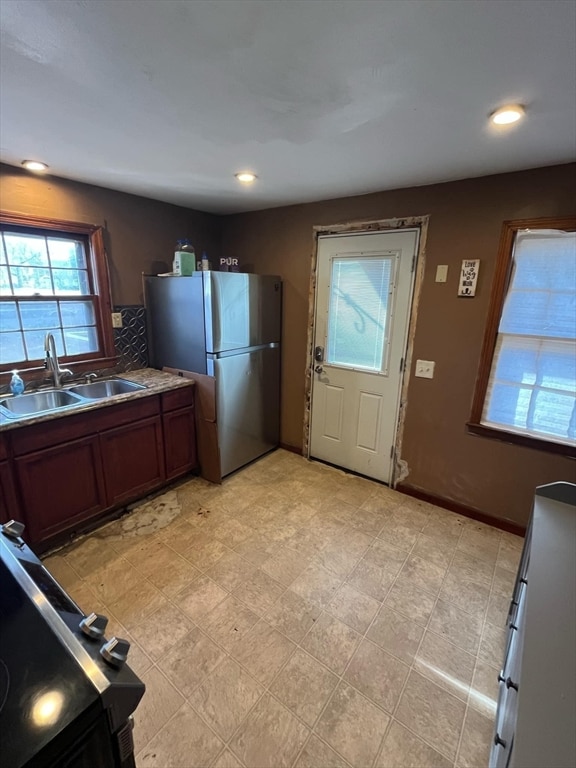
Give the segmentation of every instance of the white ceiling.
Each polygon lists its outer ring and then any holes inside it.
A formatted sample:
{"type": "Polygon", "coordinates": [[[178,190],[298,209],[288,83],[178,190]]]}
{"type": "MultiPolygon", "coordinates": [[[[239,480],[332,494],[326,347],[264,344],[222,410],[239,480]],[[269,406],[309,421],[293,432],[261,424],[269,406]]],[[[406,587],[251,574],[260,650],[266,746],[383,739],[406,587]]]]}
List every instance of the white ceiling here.
{"type": "Polygon", "coordinates": [[[1,0],[0,159],[16,166],[25,158],[44,160],[53,174],[217,213],[236,212],[567,162],[576,157],[576,4],[569,0],[148,0],[1,0]],[[506,131],[488,128],[487,114],[509,101],[527,106],[526,121],[506,131]],[[261,179],[249,189],[238,184],[232,173],[247,168],[255,171],[261,179]]]}

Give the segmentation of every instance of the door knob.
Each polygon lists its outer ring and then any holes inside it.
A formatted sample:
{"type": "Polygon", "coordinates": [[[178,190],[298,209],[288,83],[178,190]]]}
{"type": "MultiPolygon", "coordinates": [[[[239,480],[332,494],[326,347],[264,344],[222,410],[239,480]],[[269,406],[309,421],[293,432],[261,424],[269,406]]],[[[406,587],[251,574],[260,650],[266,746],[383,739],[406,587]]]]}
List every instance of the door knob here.
{"type": "Polygon", "coordinates": [[[500,733],[496,733],[494,737],[494,745],[499,746],[506,747],[506,741],[501,738],[499,734],[500,733]]]}
{"type": "Polygon", "coordinates": [[[506,687],[508,689],[512,688],[517,691],[518,691],[518,684],[516,683],[508,676],[505,681],[506,687]]]}
{"type": "Polygon", "coordinates": [[[316,373],[320,374],[323,372],[323,368],[321,365],[317,365],[314,370],[315,370],[316,373]]]}

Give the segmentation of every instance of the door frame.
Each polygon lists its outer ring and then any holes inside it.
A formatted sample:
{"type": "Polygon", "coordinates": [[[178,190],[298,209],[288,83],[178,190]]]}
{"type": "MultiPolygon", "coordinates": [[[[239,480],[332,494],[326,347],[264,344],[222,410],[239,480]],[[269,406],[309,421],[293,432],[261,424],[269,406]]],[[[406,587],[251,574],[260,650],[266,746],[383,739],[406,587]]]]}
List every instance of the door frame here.
{"type": "Polygon", "coordinates": [[[317,257],[319,236],[363,234],[410,229],[419,229],[418,246],[415,256],[415,264],[406,341],[404,352],[404,364],[401,378],[399,406],[396,418],[396,427],[390,487],[394,487],[408,475],[407,463],[401,459],[401,452],[415,333],[419,305],[424,274],[427,236],[429,215],[398,218],[354,221],[341,224],[313,226],[313,236],[309,290],[308,314],[307,353],[305,377],[305,401],[302,454],[310,460],[310,431],[311,417],[313,354],[315,331],[315,319],[317,296],[317,257]]]}

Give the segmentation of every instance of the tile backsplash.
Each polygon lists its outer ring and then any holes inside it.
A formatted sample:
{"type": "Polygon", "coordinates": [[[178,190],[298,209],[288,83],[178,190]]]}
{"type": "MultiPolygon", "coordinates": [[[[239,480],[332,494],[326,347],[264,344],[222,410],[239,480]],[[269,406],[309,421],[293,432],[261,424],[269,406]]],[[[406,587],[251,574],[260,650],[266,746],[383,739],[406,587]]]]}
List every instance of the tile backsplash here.
{"type": "Polygon", "coordinates": [[[148,349],[146,329],[145,308],[140,305],[114,306],[114,312],[120,312],[122,316],[122,328],[114,328],[114,338],[116,351],[120,358],[120,364],[125,372],[148,366],[148,349]]]}

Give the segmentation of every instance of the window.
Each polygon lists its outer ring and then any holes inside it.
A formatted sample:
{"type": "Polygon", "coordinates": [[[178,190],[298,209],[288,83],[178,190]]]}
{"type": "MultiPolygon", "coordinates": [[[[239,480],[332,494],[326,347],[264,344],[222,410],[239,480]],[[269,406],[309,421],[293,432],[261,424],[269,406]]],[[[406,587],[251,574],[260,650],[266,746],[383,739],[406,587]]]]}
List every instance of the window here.
{"type": "Polygon", "coordinates": [[[538,220],[527,222],[508,222],[504,225],[491,309],[482,357],[470,428],[474,433],[502,435],[507,439],[572,455],[576,452],[576,234],[576,220],[538,220]]]}
{"type": "Polygon", "coordinates": [[[339,366],[357,368],[373,372],[386,372],[387,367],[389,318],[392,303],[391,296],[393,290],[394,256],[365,256],[361,257],[336,257],[332,258],[330,295],[328,316],[327,363],[339,366]]]}
{"type": "Polygon", "coordinates": [[[101,228],[88,225],[29,218],[11,214],[0,214],[0,370],[36,368],[44,364],[44,336],[50,331],[54,336],[58,355],[68,363],[77,363],[81,371],[84,360],[93,368],[97,360],[102,368],[111,363],[114,347],[111,327],[109,290],[101,228]]]}

